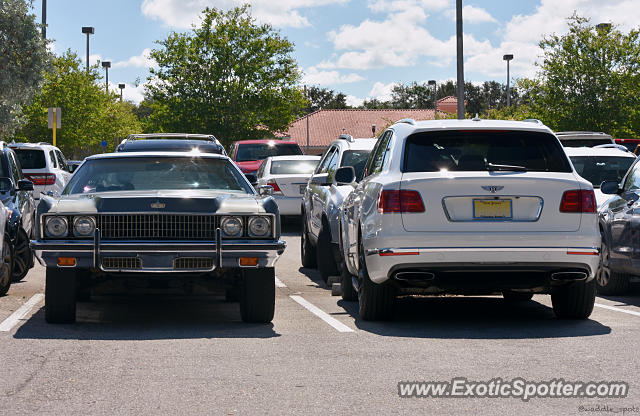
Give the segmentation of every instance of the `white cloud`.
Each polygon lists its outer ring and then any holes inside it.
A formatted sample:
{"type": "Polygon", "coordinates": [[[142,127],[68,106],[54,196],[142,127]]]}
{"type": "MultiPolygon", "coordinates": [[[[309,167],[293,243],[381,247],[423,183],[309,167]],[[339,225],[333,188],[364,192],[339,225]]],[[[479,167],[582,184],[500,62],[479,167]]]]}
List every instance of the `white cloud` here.
{"type": "Polygon", "coordinates": [[[325,71],[319,70],[315,67],[309,67],[305,72],[302,81],[303,84],[318,85],[330,85],[350,83],[356,82],[364,80],[364,78],[358,74],[354,73],[345,74],[341,74],[337,71],[325,71]]]}
{"type": "MultiPolygon", "coordinates": [[[[144,92],[146,83],[142,83],[137,86],[131,84],[125,83],[125,87],[122,91],[123,95],[123,100],[132,102],[138,105],[144,98],[144,92]]],[[[120,91],[118,83],[109,82],[109,91],[114,93],[120,96],[120,91]]]]}
{"type": "MultiPolygon", "coordinates": [[[[102,56],[99,54],[90,54],[89,57],[89,62],[90,66],[96,65],[99,61],[102,62],[103,60],[102,56]]],[[[86,62],[86,55],[83,55],[82,58],[83,62],[86,62]]]]}
{"type": "Polygon", "coordinates": [[[114,68],[127,68],[131,67],[138,68],[150,68],[157,67],[157,63],[150,56],[151,49],[146,47],[140,55],[135,56],[131,56],[128,60],[116,62],[111,66],[114,68]]]}
{"type": "Polygon", "coordinates": [[[380,82],[376,82],[372,88],[369,94],[369,99],[373,98],[377,99],[381,101],[390,101],[391,97],[392,88],[397,84],[395,83],[384,84],[380,82]]]}
{"type": "MultiPolygon", "coordinates": [[[[498,22],[495,18],[483,8],[467,5],[462,8],[463,23],[477,23],[498,22]]],[[[456,17],[456,9],[449,9],[446,13],[451,19],[455,21],[456,17]]]]}
{"type": "Polygon", "coordinates": [[[370,0],[368,6],[373,12],[397,12],[416,6],[428,10],[442,10],[449,6],[451,2],[450,0],[370,0]]]}
{"type": "MultiPolygon", "coordinates": [[[[159,20],[169,26],[177,28],[190,28],[192,24],[199,24],[200,13],[207,7],[213,7],[227,10],[249,2],[245,0],[144,0],[141,6],[142,13],[150,18],[159,20]]],[[[349,0],[253,0],[251,4],[251,13],[257,20],[281,27],[306,27],[311,25],[306,17],[300,14],[299,9],[323,6],[325,5],[345,3],[349,0]]]]}
{"type": "Polygon", "coordinates": [[[364,99],[351,95],[347,95],[345,100],[347,105],[353,107],[358,107],[362,105],[364,101],[364,99]]]}

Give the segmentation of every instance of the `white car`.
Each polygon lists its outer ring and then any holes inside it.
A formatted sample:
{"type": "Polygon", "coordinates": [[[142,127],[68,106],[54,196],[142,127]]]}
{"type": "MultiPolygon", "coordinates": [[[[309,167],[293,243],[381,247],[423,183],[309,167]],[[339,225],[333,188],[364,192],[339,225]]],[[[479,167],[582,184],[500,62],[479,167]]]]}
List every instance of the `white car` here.
{"type": "Polygon", "coordinates": [[[60,195],[71,175],[69,167],[63,154],[58,148],[47,143],[11,143],[9,146],[16,154],[20,163],[24,177],[34,183],[34,189],[33,196],[37,203],[42,194],[52,193],[54,195],[60,195]]]}
{"type": "Polygon", "coordinates": [[[595,198],[592,185],[575,172],[560,143],[550,129],[540,123],[475,119],[471,120],[399,121],[387,129],[379,139],[367,163],[363,179],[345,201],[341,213],[341,248],[349,274],[343,277],[343,298],[350,299],[358,298],[361,318],[368,320],[386,319],[392,316],[395,295],[448,293],[482,295],[502,292],[506,300],[529,300],[534,293],[550,293],[554,311],[559,318],[587,318],[593,309],[595,297],[594,276],[599,263],[600,236],[597,223],[595,198]]]}
{"type": "Polygon", "coordinates": [[[262,164],[257,172],[258,182],[258,186],[270,185],[273,189],[273,196],[279,208],[280,215],[292,215],[299,216],[301,212],[302,195],[306,187],[309,178],[315,169],[321,156],[317,156],[295,155],[296,156],[278,156],[268,157],[262,164]]]}
{"type": "Polygon", "coordinates": [[[593,147],[575,147],[565,148],[565,151],[571,160],[577,173],[588,181],[592,183],[595,193],[597,206],[599,207],[613,196],[604,194],[600,190],[600,186],[603,181],[614,181],[621,183],[629,168],[636,159],[636,155],[628,151],[622,149],[616,145],[603,147],[599,146],[593,147]]]}

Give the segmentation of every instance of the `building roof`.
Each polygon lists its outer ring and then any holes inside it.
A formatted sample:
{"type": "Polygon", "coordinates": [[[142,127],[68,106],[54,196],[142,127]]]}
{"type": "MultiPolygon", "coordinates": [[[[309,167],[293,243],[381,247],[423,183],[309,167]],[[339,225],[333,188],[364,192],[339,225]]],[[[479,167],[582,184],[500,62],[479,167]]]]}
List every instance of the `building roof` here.
{"type": "Polygon", "coordinates": [[[341,134],[349,134],[355,137],[372,137],[372,125],[376,125],[376,133],[380,132],[398,120],[405,118],[412,118],[417,120],[434,119],[434,109],[378,109],[374,110],[362,109],[322,109],[309,114],[294,121],[287,131],[278,136],[285,138],[290,138],[304,148],[307,144],[307,116],[309,124],[309,146],[314,147],[326,147],[341,134]]]}

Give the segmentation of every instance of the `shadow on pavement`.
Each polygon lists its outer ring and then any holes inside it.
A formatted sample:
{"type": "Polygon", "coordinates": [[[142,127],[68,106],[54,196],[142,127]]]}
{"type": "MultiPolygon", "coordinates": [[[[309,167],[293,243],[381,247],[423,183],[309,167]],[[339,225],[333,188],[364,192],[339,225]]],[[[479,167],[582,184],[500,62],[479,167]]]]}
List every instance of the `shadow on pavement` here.
{"type": "Polygon", "coordinates": [[[627,293],[623,295],[618,296],[602,295],[598,294],[598,297],[609,300],[613,302],[618,302],[612,306],[625,306],[630,305],[640,307],[640,289],[640,283],[635,283],[634,281],[631,285],[627,293]]]}
{"type": "Polygon", "coordinates": [[[525,339],[548,338],[577,337],[609,334],[612,329],[593,320],[556,320],[552,308],[534,301],[513,305],[506,304],[500,297],[463,297],[406,297],[397,299],[394,320],[383,322],[364,321],[359,318],[357,302],[346,302],[341,300],[337,303],[354,317],[356,326],[361,330],[384,336],[397,337],[455,339],[525,339]]]}
{"type": "Polygon", "coordinates": [[[330,290],[331,288],[327,286],[322,277],[319,271],[315,269],[301,267],[297,270],[308,278],[320,288],[330,290]]]}
{"type": "Polygon", "coordinates": [[[281,336],[274,331],[272,324],[248,324],[241,322],[238,303],[226,303],[221,297],[180,297],[142,296],[138,295],[134,297],[99,297],[90,302],[81,302],[77,304],[77,324],[61,325],[53,325],[45,323],[43,307],[16,331],[14,337],[25,339],[67,339],[90,340],[140,340],[213,338],[268,338],[281,336]]]}

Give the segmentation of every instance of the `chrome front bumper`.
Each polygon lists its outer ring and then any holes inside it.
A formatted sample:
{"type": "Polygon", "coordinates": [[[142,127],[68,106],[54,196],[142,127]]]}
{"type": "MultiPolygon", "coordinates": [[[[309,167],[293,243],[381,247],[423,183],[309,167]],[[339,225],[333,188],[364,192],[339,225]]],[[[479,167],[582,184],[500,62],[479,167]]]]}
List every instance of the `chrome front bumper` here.
{"type": "Polygon", "coordinates": [[[192,272],[200,273],[229,268],[255,268],[274,267],[275,263],[286,247],[286,242],[282,240],[224,240],[219,238],[215,241],[192,241],[108,240],[101,240],[99,229],[92,240],[31,240],[31,247],[40,263],[47,267],[70,267],[58,265],[58,257],[74,257],[76,261],[74,268],[99,270],[110,273],[125,272],[187,273],[192,272]],[[175,269],[175,261],[180,258],[214,258],[211,267],[200,269],[175,269]],[[103,258],[139,258],[141,264],[140,268],[114,268],[104,269],[103,258]],[[240,257],[257,257],[257,266],[240,266],[240,257]]]}

